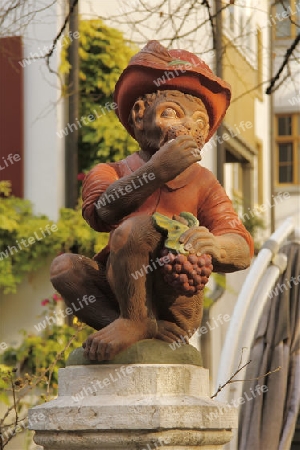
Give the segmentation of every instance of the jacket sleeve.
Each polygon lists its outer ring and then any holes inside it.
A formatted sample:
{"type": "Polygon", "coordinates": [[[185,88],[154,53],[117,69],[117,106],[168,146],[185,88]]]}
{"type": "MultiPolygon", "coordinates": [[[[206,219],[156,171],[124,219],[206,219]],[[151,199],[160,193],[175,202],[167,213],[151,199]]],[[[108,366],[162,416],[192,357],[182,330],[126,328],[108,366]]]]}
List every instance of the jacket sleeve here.
{"type": "Polygon", "coordinates": [[[210,230],[214,235],[218,236],[226,234],[237,234],[243,237],[246,241],[249,247],[251,258],[254,253],[254,246],[253,239],[242,223],[234,209],[231,201],[227,195],[224,189],[212,173],[205,168],[205,178],[206,190],[204,196],[202,192],[198,206],[198,219],[200,223],[200,226],[204,226],[210,230]]]}
{"type": "Polygon", "coordinates": [[[99,198],[106,190],[110,184],[119,179],[118,175],[112,165],[102,163],[97,165],[88,173],[83,182],[82,197],[83,201],[82,212],[83,217],[90,226],[95,230],[101,232],[109,232],[116,227],[112,226],[101,221],[97,213],[97,208],[101,208],[111,201],[111,199],[105,197],[99,202],[99,198]]]}

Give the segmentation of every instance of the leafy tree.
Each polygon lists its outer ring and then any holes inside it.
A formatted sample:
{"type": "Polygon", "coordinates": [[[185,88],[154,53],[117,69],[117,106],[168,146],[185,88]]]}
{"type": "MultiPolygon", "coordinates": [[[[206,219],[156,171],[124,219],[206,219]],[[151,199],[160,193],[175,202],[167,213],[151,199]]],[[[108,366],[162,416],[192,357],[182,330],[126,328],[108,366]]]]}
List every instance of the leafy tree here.
{"type": "Polygon", "coordinates": [[[16,435],[23,433],[25,446],[21,448],[27,449],[31,448],[33,432],[28,430],[28,410],[32,407],[50,400],[57,395],[58,383],[58,369],[65,366],[65,362],[71,351],[79,347],[94,330],[87,326],[82,324],[74,317],[73,326],[69,326],[64,323],[60,324],[55,313],[62,308],[62,297],[55,292],[49,299],[45,299],[41,302],[46,308],[40,317],[39,327],[44,328],[40,335],[23,331],[23,340],[19,346],[7,348],[0,358],[0,401],[2,405],[0,417],[0,450],[3,450],[16,435]],[[52,318],[47,324],[47,319],[52,318]]]}
{"type": "Polygon", "coordinates": [[[44,387],[51,386],[53,389],[53,394],[56,394],[58,379],[58,369],[64,367],[67,359],[72,350],[81,346],[90,334],[94,332],[93,328],[83,324],[75,317],[72,318],[72,325],[66,325],[60,315],[56,316],[58,311],[62,311],[66,318],[66,307],[60,294],[54,293],[49,298],[42,300],[41,305],[46,308],[38,318],[39,320],[36,325],[40,330],[36,333],[28,332],[24,330],[20,332],[23,336],[21,344],[16,347],[8,347],[0,357],[0,365],[2,363],[8,367],[16,367],[20,376],[28,372],[32,374],[39,375],[52,365],[53,361],[57,361],[49,379],[40,381],[47,381],[44,387]]]}
{"type": "Polygon", "coordinates": [[[76,210],[65,208],[60,209],[60,217],[56,224],[46,216],[33,214],[31,202],[10,195],[10,181],[0,181],[0,288],[5,293],[16,292],[16,288],[26,274],[36,270],[43,265],[48,257],[53,257],[62,252],[78,252],[91,257],[105,246],[108,240],[108,234],[95,232],[82,218],[80,201],[76,210]]]}
{"type": "MultiPolygon", "coordinates": [[[[80,121],[81,127],[79,133],[79,171],[87,171],[98,162],[116,161],[139,149],[136,141],[130,137],[119,121],[114,111],[113,96],[115,85],[120,75],[137,49],[129,46],[122,33],[115,29],[107,27],[101,20],[82,20],[79,27],[80,37],[79,49],[80,61],[80,121]]],[[[63,47],[61,73],[69,74],[70,66],[67,60],[68,44],[63,47]]]]}

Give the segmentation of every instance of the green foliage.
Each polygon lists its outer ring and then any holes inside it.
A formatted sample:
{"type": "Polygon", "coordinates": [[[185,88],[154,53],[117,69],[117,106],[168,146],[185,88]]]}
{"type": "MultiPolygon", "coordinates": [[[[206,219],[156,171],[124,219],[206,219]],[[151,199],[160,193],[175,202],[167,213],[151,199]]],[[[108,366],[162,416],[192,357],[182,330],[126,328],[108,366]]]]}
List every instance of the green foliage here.
{"type": "Polygon", "coordinates": [[[259,249],[261,245],[260,231],[266,229],[265,223],[264,219],[258,216],[259,215],[255,215],[252,217],[245,217],[242,221],[245,227],[253,237],[254,239],[255,249],[259,249]]]}
{"type": "Polygon", "coordinates": [[[16,287],[22,280],[27,273],[34,271],[44,264],[46,258],[50,256],[54,257],[60,253],[74,251],[91,257],[107,244],[108,238],[107,233],[99,233],[92,230],[82,217],[80,203],[76,210],[65,208],[61,210],[60,217],[56,224],[44,215],[35,215],[32,210],[32,206],[29,201],[9,195],[7,181],[6,185],[0,184],[0,288],[5,293],[16,292],[16,287]]]}
{"type": "Polygon", "coordinates": [[[4,197],[8,197],[10,195],[11,191],[11,182],[6,180],[2,180],[1,182],[0,180],[0,196],[4,197]]]}
{"type": "MultiPolygon", "coordinates": [[[[45,310],[38,318],[37,324],[44,324],[41,328],[45,327],[40,334],[34,334],[23,331],[23,342],[16,348],[10,347],[5,350],[1,358],[2,362],[7,366],[3,366],[3,371],[9,367],[16,367],[20,376],[24,376],[24,373],[30,373],[40,377],[50,366],[54,366],[49,377],[42,377],[39,387],[51,386],[54,394],[56,393],[58,378],[58,369],[64,366],[70,352],[81,345],[94,330],[87,326],[82,326],[75,317],[73,320],[74,326],[68,326],[66,323],[60,324],[58,319],[56,318],[55,311],[66,308],[60,295],[56,293],[49,299],[42,300],[42,305],[45,306],[45,310]],[[52,321],[46,321],[46,317],[56,319],[52,325],[52,321]],[[72,338],[76,335],[76,340],[72,338]]],[[[6,380],[2,378],[2,383],[6,380]]]]}
{"type": "Polygon", "coordinates": [[[42,300],[42,305],[47,307],[39,319],[41,324],[43,321],[46,325],[40,336],[23,332],[23,341],[17,348],[9,347],[0,358],[0,402],[8,406],[0,419],[0,449],[4,448],[17,434],[26,431],[26,450],[32,441],[32,432],[27,432],[28,422],[27,416],[28,409],[36,405],[50,400],[57,395],[58,381],[58,369],[64,366],[70,352],[81,345],[94,330],[79,323],[75,317],[73,327],[65,324],[59,324],[58,320],[53,324],[49,325],[50,320],[46,322],[46,317],[56,317],[57,308],[63,308],[62,297],[55,292],[50,299],[42,300]]]}
{"type": "MultiPolygon", "coordinates": [[[[81,20],[79,28],[80,36],[79,40],[80,70],[80,118],[82,126],[79,131],[79,172],[87,171],[98,162],[116,161],[125,157],[138,149],[138,145],[120,123],[114,111],[113,96],[115,85],[120,75],[137,49],[129,46],[122,33],[115,29],[107,27],[101,20],[93,20],[89,21],[81,20]]],[[[63,46],[61,71],[64,75],[69,73],[70,66],[67,60],[68,44],[63,46]]]]}
{"type": "Polygon", "coordinates": [[[233,203],[234,207],[239,213],[240,219],[243,224],[247,230],[253,238],[255,251],[259,251],[262,244],[261,235],[261,231],[266,229],[264,218],[255,213],[255,209],[253,210],[255,214],[247,213],[242,213],[243,208],[242,206],[242,202],[239,197],[235,195],[233,199],[233,203]]]}
{"type": "Polygon", "coordinates": [[[6,391],[8,388],[8,377],[12,369],[8,366],[0,363],[0,402],[5,404],[7,405],[9,404],[9,400],[6,391]]]}

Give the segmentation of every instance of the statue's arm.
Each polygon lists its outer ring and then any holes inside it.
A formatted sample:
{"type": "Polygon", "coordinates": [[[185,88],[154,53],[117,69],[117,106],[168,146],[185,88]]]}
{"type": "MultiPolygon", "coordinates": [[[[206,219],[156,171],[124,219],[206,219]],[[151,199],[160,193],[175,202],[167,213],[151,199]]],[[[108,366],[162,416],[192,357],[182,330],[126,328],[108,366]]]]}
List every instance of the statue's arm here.
{"type": "Polygon", "coordinates": [[[116,180],[110,184],[104,192],[100,195],[96,204],[96,213],[101,221],[108,224],[114,225],[137,209],[154,192],[162,185],[162,183],[151,161],[150,160],[131,174],[116,180]]]}
{"type": "Polygon", "coordinates": [[[157,178],[157,174],[152,167],[152,163],[148,162],[130,175],[120,178],[112,164],[99,164],[92,169],[87,175],[83,184],[82,197],[83,201],[82,212],[83,217],[93,229],[103,232],[109,232],[117,226],[119,221],[136,209],[161,185],[161,181],[157,178]]]}
{"type": "Polygon", "coordinates": [[[247,268],[250,264],[253,253],[253,239],[240,220],[234,209],[231,201],[228,197],[225,191],[215,178],[212,173],[205,169],[201,175],[206,178],[205,183],[207,189],[205,193],[199,193],[199,201],[198,218],[200,226],[189,229],[181,236],[180,241],[186,245],[192,245],[195,252],[206,253],[211,254],[213,261],[214,271],[225,272],[231,272],[247,268]]]}
{"type": "Polygon", "coordinates": [[[245,269],[250,266],[251,261],[252,257],[251,248],[245,238],[238,234],[231,233],[233,234],[225,234],[220,236],[216,236],[217,245],[221,249],[220,253],[220,257],[213,260],[214,271],[219,272],[223,272],[227,273],[245,269]]]}
{"type": "Polygon", "coordinates": [[[215,272],[232,272],[245,269],[250,265],[252,255],[251,254],[251,250],[246,240],[241,235],[233,233],[216,236],[204,227],[196,227],[189,230],[181,236],[181,242],[190,249],[192,248],[195,253],[204,254],[210,254],[212,257],[212,262],[215,272]]]}
{"type": "MultiPolygon", "coordinates": [[[[149,196],[165,183],[173,179],[191,165],[200,159],[200,153],[197,149],[197,145],[191,136],[180,136],[167,143],[158,151],[142,166],[131,174],[121,178],[111,177],[110,182],[107,179],[106,188],[99,193],[98,198],[94,201],[95,211],[94,211],[101,223],[111,226],[117,225],[120,220],[129,215],[141,206],[149,196]]],[[[99,181],[103,180],[103,176],[98,172],[94,177],[98,177],[99,181]]],[[[88,175],[86,184],[92,178],[88,175]]]]}

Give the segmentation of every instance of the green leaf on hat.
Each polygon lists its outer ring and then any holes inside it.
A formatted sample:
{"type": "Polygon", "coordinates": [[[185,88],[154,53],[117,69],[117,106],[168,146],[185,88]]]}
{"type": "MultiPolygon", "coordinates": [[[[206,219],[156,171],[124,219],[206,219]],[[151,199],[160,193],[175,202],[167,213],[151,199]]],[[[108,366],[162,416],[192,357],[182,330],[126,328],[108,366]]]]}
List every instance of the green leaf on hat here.
{"type": "Polygon", "coordinates": [[[174,60],[168,63],[168,65],[172,66],[175,65],[190,65],[192,64],[188,61],[186,61],[178,59],[176,60],[174,60]]]}

